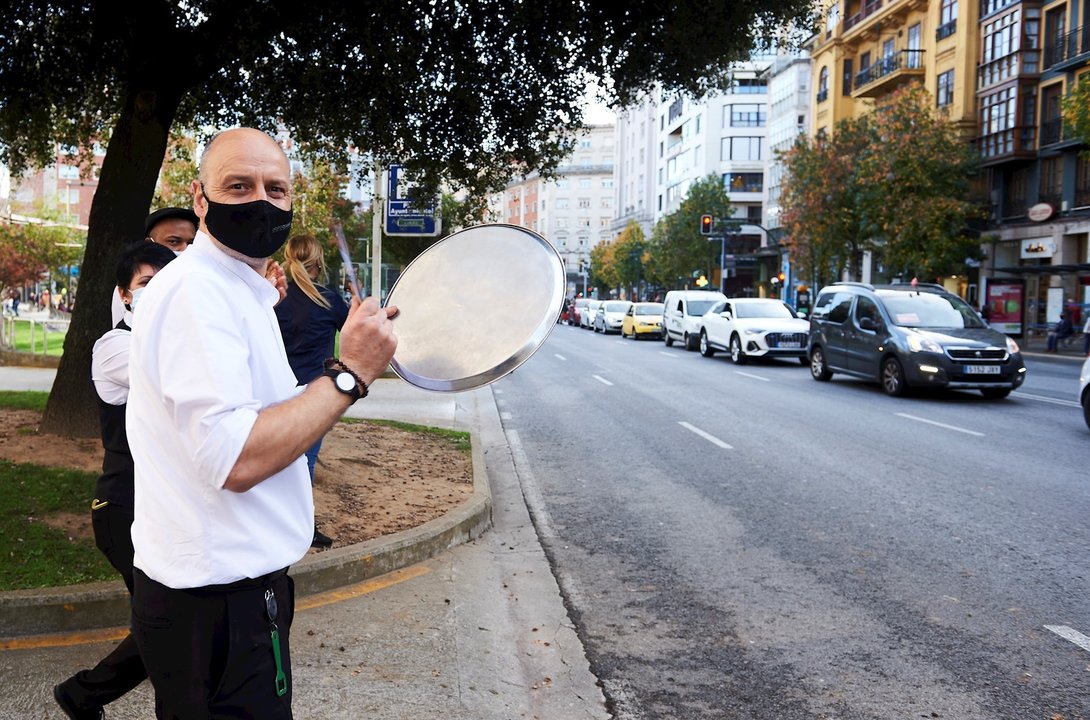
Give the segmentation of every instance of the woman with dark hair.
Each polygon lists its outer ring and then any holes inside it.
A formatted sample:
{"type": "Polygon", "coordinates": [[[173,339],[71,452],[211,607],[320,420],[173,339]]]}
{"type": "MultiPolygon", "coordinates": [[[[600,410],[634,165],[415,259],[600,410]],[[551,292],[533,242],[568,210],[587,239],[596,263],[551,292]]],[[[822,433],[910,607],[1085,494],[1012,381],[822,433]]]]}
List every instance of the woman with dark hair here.
{"type": "MultiPolygon", "coordinates": [[[[287,295],[275,308],[289,363],[300,385],[305,385],[323,374],[325,360],[333,356],[336,336],[348,316],[348,306],[338,293],[318,283],[325,274],[323,247],[313,235],[300,234],[289,238],[285,250],[284,269],[288,279],[287,295]]],[[[316,462],[322,442],[320,438],[306,453],[312,484],[316,462]]],[[[312,547],[329,548],[334,540],[321,532],[315,525],[312,547]]]]}

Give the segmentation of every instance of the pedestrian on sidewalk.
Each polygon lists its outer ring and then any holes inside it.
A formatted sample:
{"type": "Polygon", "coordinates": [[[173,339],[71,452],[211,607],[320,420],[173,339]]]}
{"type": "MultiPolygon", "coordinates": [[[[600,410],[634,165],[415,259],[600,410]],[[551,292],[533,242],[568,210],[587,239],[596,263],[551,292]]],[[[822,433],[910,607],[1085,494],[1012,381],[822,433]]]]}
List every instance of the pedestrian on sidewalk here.
{"type": "Polygon", "coordinates": [[[1058,323],[1048,334],[1046,352],[1058,352],[1058,346],[1060,342],[1073,336],[1074,331],[1071,319],[1067,309],[1060,310],[1060,315],[1058,323]]]}
{"type": "MultiPolygon", "coordinates": [[[[131,596],[133,589],[133,546],[130,533],[133,520],[134,469],[127,438],[125,416],[129,391],[129,357],[130,329],[137,300],[150,280],[176,256],[165,247],[139,240],[122,251],[116,270],[116,295],[120,296],[126,315],[94,344],[90,374],[99,400],[101,437],[104,450],[102,473],[97,480],[91,507],[92,526],[97,547],[122,577],[131,596]]],[[[121,697],[144,681],[147,675],[134,638],[130,633],[91,670],[82,670],[54,687],[54,698],[68,717],[77,720],[103,717],[103,707],[121,697]]]]}
{"type": "Polygon", "coordinates": [[[289,160],[274,138],[254,128],[236,128],[215,134],[202,152],[198,177],[191,185],[200,226],[194,244],[159,275],[143,296],[132,334],[128,425],[135,470],[133,633],[155,692],[157,717],[218,717],[291,718],[292,687],[290,633],[294,610],[294,587],[286,569],[306,555],[313,537],[315,507],[304,455],[385,370],[398,343],[389,318],[397,308],[381,308],[374,297],[353,305],[340,335],[340,358],[301,391],[287,359],[273,306],[283,297],[265,281],[271,257],[289,237],[292,217],[291,178],[289,160]]]}
{"type": "MultiPolygon", "coordinates": [[[[323,375],[325,359],[333,357],[336,337],[347,318],[349,309],[342,297],[336,292],[316,282],[326,274],[323,247],[313,235],[301,234],[289,238],[285,252],[285,270],[288,281],[286,296],[275,308],[288,360],[299,385],[305,385],[323,375]]],[[[316,461],[324,438],[319,438],[306,452],[310,481],[313,486],[316,461]]],[[[315,524],[312,547],[327,548],[332,546],[333,539],[321,532],[315,524]]]]}

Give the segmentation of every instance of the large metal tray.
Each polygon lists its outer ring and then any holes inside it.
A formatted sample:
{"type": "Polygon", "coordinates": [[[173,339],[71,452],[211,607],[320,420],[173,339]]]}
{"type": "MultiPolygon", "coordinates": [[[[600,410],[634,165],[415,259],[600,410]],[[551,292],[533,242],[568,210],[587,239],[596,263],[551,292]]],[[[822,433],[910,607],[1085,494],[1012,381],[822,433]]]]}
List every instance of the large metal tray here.
{"type": "Polygon", "coordinates": [[[561,311],[566,283],[563,262],[554,247],[543,237],[527,229],[509,224],[483,224],[458,231],[431,246],[408,265],[387,295],[386,304],[399,308],[393,325],[399,342],[390,367],[400,378],[422,389],[443,392],[458,392],[482,387],[510,373],[531,357],[549,335],[561,311]]]}

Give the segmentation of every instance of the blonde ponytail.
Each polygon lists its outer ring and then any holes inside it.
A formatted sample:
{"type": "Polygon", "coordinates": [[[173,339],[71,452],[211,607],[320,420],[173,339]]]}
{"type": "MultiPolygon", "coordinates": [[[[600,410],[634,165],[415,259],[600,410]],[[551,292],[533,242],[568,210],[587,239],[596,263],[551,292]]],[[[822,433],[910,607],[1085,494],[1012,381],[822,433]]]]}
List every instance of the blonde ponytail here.
{"type": "Polygon", "coordinates": [[[316,268],[319,276],[323,275],[325,271],[324,258],[321,245],[313,235],[301,234],[289,238],[285,252],[285,271],[290,281],[295,282],[306,295],[317,304],[327,309],[331,307],[330,303],[319,291],[310,277],[309,269],[316,268]]]}

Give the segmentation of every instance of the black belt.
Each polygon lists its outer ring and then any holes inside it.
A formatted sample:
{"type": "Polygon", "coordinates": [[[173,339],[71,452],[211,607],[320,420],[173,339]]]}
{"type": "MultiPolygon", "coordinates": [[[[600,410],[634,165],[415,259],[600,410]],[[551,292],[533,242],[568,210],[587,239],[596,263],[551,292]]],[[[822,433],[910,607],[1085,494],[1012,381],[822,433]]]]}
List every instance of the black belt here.
{"type": "Polygon", "coordinates": [[[134,568],[135,572],[140,574],[149,581],[158,585],[182,592],[199,593],[207,592],[212,593],[230,592],[242,590],[251,590],[269,587],[272,583],[287,574],[288,568],[286,567],[255,578],[245,578],[229,583],[187,588],[170,588],[149,577],[138,568],[134,568]]]}

